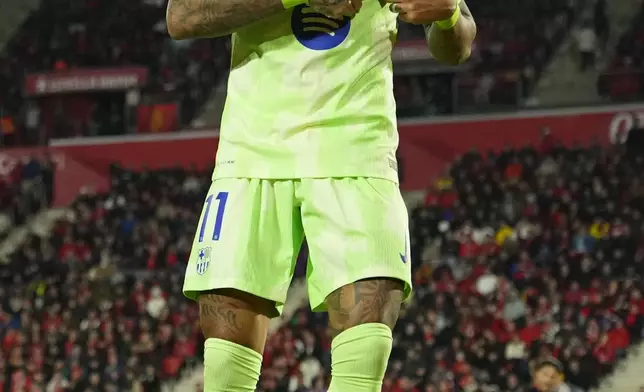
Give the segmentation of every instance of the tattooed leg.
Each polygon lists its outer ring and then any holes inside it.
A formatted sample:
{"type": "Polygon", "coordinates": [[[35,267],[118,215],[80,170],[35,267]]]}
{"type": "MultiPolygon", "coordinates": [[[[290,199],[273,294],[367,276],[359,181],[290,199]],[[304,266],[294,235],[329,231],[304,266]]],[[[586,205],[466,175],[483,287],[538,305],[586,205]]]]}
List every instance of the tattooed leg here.
{"type": "Polygon", "coordinates": [[[326,300],[329,316],[329,327],[332,337],[352,327],[367,323],[382,323],[393,329],[398,317],[403,297],[403,283],[398,280],[377,278],[359,281],[340,288],[329,295],[326,300]]]}
{"type": "Polygon", "coordinates": [[[326,302],[329,314],[329,326],[333,337],[332,346],[332,380],[328,392],[379,392],[382,388],[382,384],[392,346],[392,330],[398,318],[403,296],[403,283],[396,280],[379,278],[359,281],[340,288],[327,297],[326,302]]]}
{"type": "Polygon", "coordinates": [[[263,352],[270,318],[275,311],[275,305],[270,301],[233,289],[219,289],[202,293],[199,298],[200,322],[203,333],[206,338],[204,354],[204,392],[254,392],[259,379],[263,352]]]}
{"type": "Polygon", "coordinates": [[[219,289],[202,293],[199,298],[200,320],[201,328],[205,338],[216,338],[230,341],[252,349],[259,353],[263,352],[270,317],[274,317],[275,307],[273,302],[233,289],[219,289]]]}

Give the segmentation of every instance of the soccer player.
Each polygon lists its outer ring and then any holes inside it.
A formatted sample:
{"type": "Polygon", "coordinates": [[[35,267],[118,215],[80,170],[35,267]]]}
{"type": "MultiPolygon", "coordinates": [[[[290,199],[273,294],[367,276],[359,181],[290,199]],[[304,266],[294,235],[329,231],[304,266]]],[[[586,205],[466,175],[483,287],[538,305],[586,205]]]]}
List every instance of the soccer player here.
{"type": "Polygon", "coordinates": [[[218,0],[169,0],[166,23],[172,37],[179,39],[232,35],[231,69],[212,184],[202,212],[185,276],[184,293],[199,302],[201,326],[206,339],[204,386],[206,392],[253,392],[259,377],[269,320],[280,313],[304,235],[310,251],[307,273],[309,298],[314,311],[328,311],[332,342],[332,371],[331,392],[379,392],[392,345],[392,333],[402,301],[411,294],[408,215],[397,184],[396,152],[398,141],[393,90],[391,54],[397,31],[397,18],[425,26],[429,48],[435,59],[458,65],[469,57],[476,27],[466,3],[455,0],[317,0],[218,0]]]}

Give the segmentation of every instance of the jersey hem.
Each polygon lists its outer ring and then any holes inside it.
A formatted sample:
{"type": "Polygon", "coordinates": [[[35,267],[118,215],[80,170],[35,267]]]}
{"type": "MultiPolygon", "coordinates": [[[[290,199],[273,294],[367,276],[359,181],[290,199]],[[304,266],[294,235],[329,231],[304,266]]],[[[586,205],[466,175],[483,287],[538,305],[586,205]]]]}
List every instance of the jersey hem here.
{"type": "Polygon", "coordinates": [[[242,175],[240,174],[212,175],[212,181],[220,179],[235,179],[233,178],[248,179],[273,180],[290,180],[313,179],[338,178],[373,178],[385,180],[392,182],[398,185],[400,184],[398,175],[393,176],[389,175],[375,174],[371,173],[367,174],[350,174],[342,173],[344,174],[330,175],[296,175],[286,176],[264,175],[242,175]]]}

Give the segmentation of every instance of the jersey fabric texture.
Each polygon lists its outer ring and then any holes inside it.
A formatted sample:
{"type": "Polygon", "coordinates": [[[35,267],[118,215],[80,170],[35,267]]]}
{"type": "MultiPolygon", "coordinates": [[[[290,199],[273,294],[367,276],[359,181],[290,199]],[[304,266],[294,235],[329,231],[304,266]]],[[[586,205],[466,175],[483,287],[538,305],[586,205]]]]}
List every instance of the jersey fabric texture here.
{"type": "Polygon", "coordinates": [[[389,180],[370,178],[332,178],[291,180],[231,179],[214,180],[201,215],[185,276],[184,294],[195,300],[200,292],[220,288],[235,288],[276,302],[278,313],[282,310],[305,232],[309,249],[309,258],[307,268],[307,283],[311,308],[317,311],[325,310],[324,299],[338,288],[361,279],[380,277],[395,278],[405,283],[405,298],[411,294],[411,275],[407,210],[397,185],[389,180]]]}
{"type": "Polygon", "coordinates": [[[333,20],[316,13],[304,4],[242,29],[232,35],[232,55],[227,98],[222,118],[219,144],[213,179],[237,177],[274,179],[357,176],[383,178],[397,182],[395,152],[398,144],[391,53],[396,34],[396,15],[376,1],[365,1],[361,10],[353,19],[333,20]]]}

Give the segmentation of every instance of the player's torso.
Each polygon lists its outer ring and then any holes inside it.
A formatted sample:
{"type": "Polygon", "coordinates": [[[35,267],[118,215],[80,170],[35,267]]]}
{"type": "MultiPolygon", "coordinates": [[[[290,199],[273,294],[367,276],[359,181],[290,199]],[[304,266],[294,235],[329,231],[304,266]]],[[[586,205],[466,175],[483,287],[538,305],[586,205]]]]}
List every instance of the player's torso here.
{"type": "Polygon", "coordinates": [[[231,65],[233,71],[231,88],[249,88],[258,87],[256,82],[282,86],[282,90],[291,90],[295,93],[299,93],[303,90],[317,91],[344,82],[349,83],[355,81],[359,73],[377,65],[389,58],[392,42],[395,38],[396,26],[395,16],[386,8],[382,8],[376,0],[365,0],[362,10],[351,20],[347,18],[342,21],[333,20],[313,12],[311,8],[301,5],[239,31],[233,35],[233,51],[231,65]],[[241,74],[261,78],[250,81],[247,86],[240,80],[241,74]]]}
{"type": "MultiPolygon", "coordinates": [[[[362,9],[353,19],[333,20],[313,12],[308,6],[298,6],[243,29],[234,34],[227,102],[222,120],[220,148],[215,176],[239,176],[250,171],[260,177],[278,177],[327,176],[319,166],[329,167],[321,153],[353,155],[353,148],[361,145],[363,158],[344,158],[358,170],[374,161],[386,161],[397,145],[392,80],[391,52],[396,32],[396,16],[375,0],[365,0],[362,9]],[[266,158],[275,164],[265,170],[245,167],[253,156],[266,158]]],[[[394,176],[384,166],[378,171],[387,171],[386,177],[394,176]]],[[[334,168],[330,170],[335,177],[341,174],[334,168]]]]}

